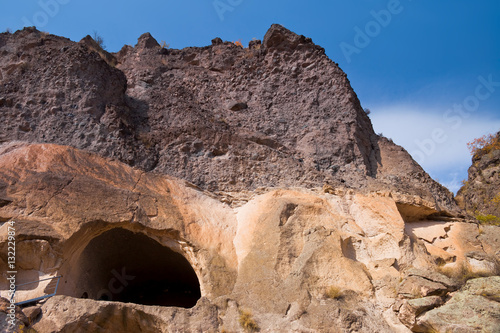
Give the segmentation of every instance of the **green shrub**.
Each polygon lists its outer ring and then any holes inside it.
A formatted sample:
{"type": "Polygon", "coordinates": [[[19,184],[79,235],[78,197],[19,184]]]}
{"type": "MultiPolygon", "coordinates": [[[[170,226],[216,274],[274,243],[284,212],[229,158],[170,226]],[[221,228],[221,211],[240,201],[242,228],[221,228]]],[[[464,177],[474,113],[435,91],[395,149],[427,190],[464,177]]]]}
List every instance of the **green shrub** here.
{"type": "Polygon", "coordinates": [[[500,226],[500,217],[490,214],[485,215],[483,214],[477,213],[475,217],[479,222],[480,224],[491,225],[500,226]]]}

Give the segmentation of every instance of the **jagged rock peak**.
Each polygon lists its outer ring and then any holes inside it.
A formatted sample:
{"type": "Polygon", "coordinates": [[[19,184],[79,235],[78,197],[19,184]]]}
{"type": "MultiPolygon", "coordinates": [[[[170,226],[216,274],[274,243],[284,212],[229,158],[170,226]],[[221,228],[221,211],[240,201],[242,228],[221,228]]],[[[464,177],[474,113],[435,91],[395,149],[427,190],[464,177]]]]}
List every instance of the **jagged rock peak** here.
{"type": "Polygon", "coordinates": [[[89,35],[86,36],[80,40],[80,43],[87,45],[89,45],[94,46],[94,47],[98,45],[96,41],[89,35]]]}
{"type": "Polygon", "coordinates": [[[264,47],[270,49],[276,49],[280,50],[291,49],[295,49],[300,44],[310,45],[314,45],[311,38],[308,38],[302,35],[299,35],[293,32],[278,24],[273,24],[270,28],[265,35],[263,43],[264,47]]]}
{"type": "Polygon", "coordinates": [[[150,48],[159,47],[160,46],[156,39],[148,32],[146,32],[139,37],[138,42],[136,45],[136,48],[144,48],[148,49],[150,48]]]}

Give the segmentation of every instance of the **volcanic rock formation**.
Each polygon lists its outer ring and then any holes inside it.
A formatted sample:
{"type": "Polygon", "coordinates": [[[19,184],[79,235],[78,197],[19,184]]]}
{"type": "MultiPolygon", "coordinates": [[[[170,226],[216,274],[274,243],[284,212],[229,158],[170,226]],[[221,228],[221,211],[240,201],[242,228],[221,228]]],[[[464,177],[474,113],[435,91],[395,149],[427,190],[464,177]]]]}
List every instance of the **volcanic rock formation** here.
{"type": "MultiPolygon", "coordinates": [[[[469,277],[498,275],[500,227],[483,227],[464,219],[451,193],[430,178],[405,150],[375,133],[344,73],[310,40],[274,24],[261,42],[253,40],[248,49],[215,38],[210,46],[178,50],[162,49],[149,33],[141,36],[136,47],[126,46],[116,54],[108,54],[87,37],[79,43],[28,28],[13,34],[0,34],[0,266],[7,267],[8,222],[16,221],[17,282],[22,283],[62,275],[57,295],[31,308],[17,309],[17,318],[40,332],[251,332],[396,332],[446,330],[473,331],[486,320],[494,328],[498,320],[498,277],[475,279],[462,286],[469,277]],[[471,318],[475,320],[439,320],[451,312],[457,318],[471,318]],[[472,309],[463,308],[469,298],[475,302],[472,309]]],[[[49,283],[42,281],[16,291],[17,302],[45,294],[49,283]]],[[[9,285],[1,279],[0,294],[5,297],[9,285]]],[[[0,306],[1,320],[8,311],[0,306]]]]}
{"type": "Polygon", "coordinates": [[[303,36],[299,36],[278,25],[273,25],[261,42],[253,42],[248,49],[215,38],[211,46],[176,50],[164,49],[148,34],[142,35],[135,47],[124,46],[113,61],[95,51],[96,47],[87,37],[78,43],[27,28],[14,34],[0,34],[0,125],[1,141],[15,140],[61,144],[95,152],[103,156],[114,158],[147,171],[154,171],[179,177],[210,191],[240,191],[272,186],[293,186],[310,187],[342,184],[351,188],[386,189],[420,197],[429,203],[431,211],[455,215],[458,211],[451,193],[430,178],[405,150],[384,138],[377,136],[342,70],[324,54],[324,50],[303,36]]]}
{"type": "Polygon", "coordinates": [[[474,216],[482,216],[491,221],[484,221],[500,224],[500,132],[498,132],[486,146],[476,152],[472,159],[472,165],[468,171],[468,179],[457,193],[457,200],[462,208],[474,216]]]}

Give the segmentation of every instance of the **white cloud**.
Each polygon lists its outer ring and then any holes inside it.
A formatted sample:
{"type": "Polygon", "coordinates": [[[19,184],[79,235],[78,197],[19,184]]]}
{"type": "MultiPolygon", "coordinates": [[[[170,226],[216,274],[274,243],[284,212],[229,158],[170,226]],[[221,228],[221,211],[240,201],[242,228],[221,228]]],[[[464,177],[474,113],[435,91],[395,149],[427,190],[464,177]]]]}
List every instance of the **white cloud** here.
{"type": "Polygon", "coordinates": [[[462,180],[463,180],[467,179],[466,174],[467,176],[467,169],[466,169],[461,172],[453,172],[445,174],[444,173],[440,179],[439,179],[443,185],[453,192],[456,193],[462,186],[462,180]]]}
{"type": "Polygon", "coordinates": [[[467,170],[471,163],[471,157],[467,147],[467,142],[488,133],[496,133],[500,128],[500,118],[489,116],[494,113],[481,112],[481,117],[478,113],[460,114],[450,109],[429,109],[405,105],[371,107],[371,117],[375,132],[382,133],[387,137],[392,138],[396,144],[403,146],[424,169],[433,177],[437,178],[451,190],[455,192],[460,186],[460,180],[467,178],[467,170]]]}

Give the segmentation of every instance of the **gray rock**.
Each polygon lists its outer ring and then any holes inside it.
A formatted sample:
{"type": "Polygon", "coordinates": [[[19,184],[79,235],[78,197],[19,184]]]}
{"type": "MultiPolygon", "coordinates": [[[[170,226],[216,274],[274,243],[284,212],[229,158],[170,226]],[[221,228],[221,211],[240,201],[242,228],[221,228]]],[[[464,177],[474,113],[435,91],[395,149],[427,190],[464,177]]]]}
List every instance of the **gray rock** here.
{"type": "Polygon", "coordinates": [[[466,285],[451,298],[445,305],[425,313],[422,317],[418,319],[418,324],[421,328],[420,332],[427,332],[431,329],[441,332],[489,332],[496,333],[500,332],[500,294],[500,277],[496,276],[495,277],[481,278],[469,280],[466,285]]]}
{"type": "Polygon", "coordinates": [[[415,329],[416,319],[422,313],[429,310],[441,305],[444,303],[442,298],[438,296],[430,296],[426,297],[408,300],[404,300],[402,305],[399,309],[399,312],[398,316],[402,323],[411,329],[415,329]]]}
{"type": "MultiPolygon", "coordinates": [[[[472,164],[468,171],[468,179],[457,193],[457,200],[462,208],[466,210],[471,216],[482,215],[490,215],[500,217],[500,206],[498,203],[498,190],[500,186],[500,179],[498,176],[500,169],[500,131],[492,139],[485,149],[481,149],[477,150],[472,159],[472,164]]],[[[499,219],[497,218],[494,224],[498,225],[499,219]]]]}

